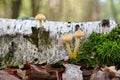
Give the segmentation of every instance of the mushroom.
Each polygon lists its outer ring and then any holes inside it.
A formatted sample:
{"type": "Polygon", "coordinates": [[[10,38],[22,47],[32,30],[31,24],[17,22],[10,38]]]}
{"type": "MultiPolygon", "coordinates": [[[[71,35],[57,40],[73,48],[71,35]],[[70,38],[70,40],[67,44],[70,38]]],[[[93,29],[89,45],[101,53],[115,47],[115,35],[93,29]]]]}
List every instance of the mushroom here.
{"type": "Polygon", "coordinates": [[[84,36],[84,34],[81,30],[77,30],[76,32],[75,30],[74,36],[76,37],[76,41],[74,50],[73,54],[73,58],[76,58],[77,56],[77,54],[80,42],[80,38],[84,36]]]}
{"type": "Polygon", "coordinates": [[[42,27],[42,20],[45,20],[46,18],[43,14],[39,14],[34,17],[36,18],[34,19],[39,20],[40,24],[40,27],[42,27]]]}
{"type": "Polygon", "coordinates": [[[69,34],[64,34],[61,38],[62,40],[66,45],[68,52],[69,57],[72,58],[72,53],[69,43],[71,42],[72,38],[69,34]]]}

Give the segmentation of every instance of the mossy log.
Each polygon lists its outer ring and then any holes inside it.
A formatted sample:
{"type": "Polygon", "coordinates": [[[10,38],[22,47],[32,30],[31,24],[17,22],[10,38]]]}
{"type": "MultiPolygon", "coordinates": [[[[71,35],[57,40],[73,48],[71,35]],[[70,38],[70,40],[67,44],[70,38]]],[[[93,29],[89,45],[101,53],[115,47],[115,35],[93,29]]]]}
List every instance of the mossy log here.
{"type": "MultiPolygon", "coordinates": [[[[79,23],[71,22],[66,22],[48,21],[44,21],[43,24],[43,29],[39,28],[39,22],[35,20],[26,20],[6,19],[0,18],[0,60],[2,60],[2,64],[13,65],[14,65],[26,62],[27,61],[33,61],[40,64],[43,63],[47,62],[48,63],[53,63],[63,59],[67,56],[67,52],[60,38],[62,34],[67,33],[73,35],[73,34],[78,28],[82,30],[85,34],[85,38],[86,37],[91,33],[94,31],[98,33],[101,33],[106,32],[106,29],[105,31],[103,30],[102,26],[101,21],[89,22],[77,22],[79,23]],[[40,37],[38,39],[38,33],[40,37]],[[39,32],[40,30],[40,34],[39,32]]],[[[108,32],[109,31],[117,24],[112,20],[110,20],[109,28],[107,30],[108,32]]]]}

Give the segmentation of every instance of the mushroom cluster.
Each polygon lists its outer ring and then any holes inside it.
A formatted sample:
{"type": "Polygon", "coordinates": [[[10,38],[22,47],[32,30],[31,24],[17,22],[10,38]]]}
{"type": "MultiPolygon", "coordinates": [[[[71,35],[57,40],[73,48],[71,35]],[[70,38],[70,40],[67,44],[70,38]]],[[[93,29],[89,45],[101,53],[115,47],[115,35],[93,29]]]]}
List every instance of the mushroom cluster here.
{"type": "Polygon", "coordinates": [[[74,60],[77,56],[77,54],[80,42],[81,37],[85,36],[84,35],[84,34],[81,30],[77,30],[77,32],[76,30],[74,34],[76,42],[75,43],[75,47],[73,53],[72,51],[69,44],[71,42],[72,38],[69,34],[64,34],[61,38],[62,40],[66,45],[68,52],[68,54],[71,60],[73,58],[74,60]]]}

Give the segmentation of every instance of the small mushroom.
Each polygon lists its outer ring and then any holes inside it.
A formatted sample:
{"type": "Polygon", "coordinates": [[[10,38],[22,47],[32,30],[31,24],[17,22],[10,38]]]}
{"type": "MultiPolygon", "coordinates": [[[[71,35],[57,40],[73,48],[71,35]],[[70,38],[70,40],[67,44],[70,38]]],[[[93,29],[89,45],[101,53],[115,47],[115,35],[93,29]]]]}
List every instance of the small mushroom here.
{"type": "Polygon", "coordinates": [[[74,50],[73,54],[73,58],[76,58],[77,56],[77,54],[80,42],[80,38],[84,36],[84,34],[81,30],[77,30],[76,32],[75,30],[74,36],[76,37],[76,41],[74,50]]]}
{"type": "Polygon", "coordinates": [[[72,52],[69,44],[72,40],[72,37],[68,34],[64,34],[61,38],[62,40],[66,45],[68,52],[69,57],[72,58],[72,52]]]}
{"type": "Polygon", "coordinates": [[[45,20],[46,18],[43,14],[39,14],[34,17],[36,18],[34,19],[39,20],[40,24],[40,27],[42,27],[42,20],[45,20]]]}
{"type": "Polygon", "coordinates": [[[77,29],[79,30],[75,31],[74,35],[76,38],[80,38],[84,36],[84,34],[81,30],[77,29]]]}

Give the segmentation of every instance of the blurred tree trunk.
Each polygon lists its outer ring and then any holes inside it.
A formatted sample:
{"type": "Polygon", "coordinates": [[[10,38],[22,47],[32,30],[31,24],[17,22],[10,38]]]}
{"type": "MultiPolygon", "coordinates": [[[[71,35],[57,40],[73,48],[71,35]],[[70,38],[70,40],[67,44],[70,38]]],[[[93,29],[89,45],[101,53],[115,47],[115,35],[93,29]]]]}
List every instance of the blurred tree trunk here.
{"type": "Polygon", "coordinates": [[[7,13],[7,5],[6,0],[1,0],[1,3],[4,5],[2,13],[2,16],[5,17],[5,13],[7,13]]]}
{"type": "Polygon", "coordinates": [[[93,10],[92,19],[94,20],[98,20],[100,17],[100,4],[99,0],[93,0],[93,3],[92,10],[93,8],[92,12],[93,10]]]}
{"type": "Polygon", "coordinates": [[[18,18],[20,9],[21,3],[22,0],[12,0],[12,18],[18,18]]]}
{"type": "Polygon", "coordinates": [[[83,8],[82,11],[82,21],[89,21],[94,20],[98,20],[100,15],[99,10],[100,10],[99,7],[100,9],[99,0],[81,0],[81,7],[83,8]]]}
{"type": "Polygon", "coordinates": [[[49,6],[48,11],[49,9],[49,15],[51,16],[48,16],[49,19],[54,20],[61,20],[62,19],[61,15],[62,17],[63,4],[63,0],[48,0],[48,4],[49,6]]]}
{"type": "Polygon", "coordinates": [[[11,13],[12,15],[11,10],[11,0],[0,0],[0,9],[1,13],[0,11],[0,16],[6,18],[11,18],[11,13]],[[10,13],[8,14],[5,13],[10,13]]]}
{"type": "Polygon", "coordinates": [[[58,12],[59,16],[62,16],[58,18],[61,18],[59,20],[63,19],[62,18],[63,8],[63,2],[65,1],[61,0],[60,0],[59,5],[59,11],[58,12]]]}
{"type": "Polygon", "coordinates": [[[116,22],[118,21],[117,18],[117,14],[116,9],[114,5],[114,1],[112,0],[110,0],[111,4],[112,13],[114,18],[116,22]]]}
{"type": "Polygon", "coordinates": [[[40,1],[42,0],[31,0],[32,6],[32,16],[36,16],[38,14],[40,6],[40,1]]]}

